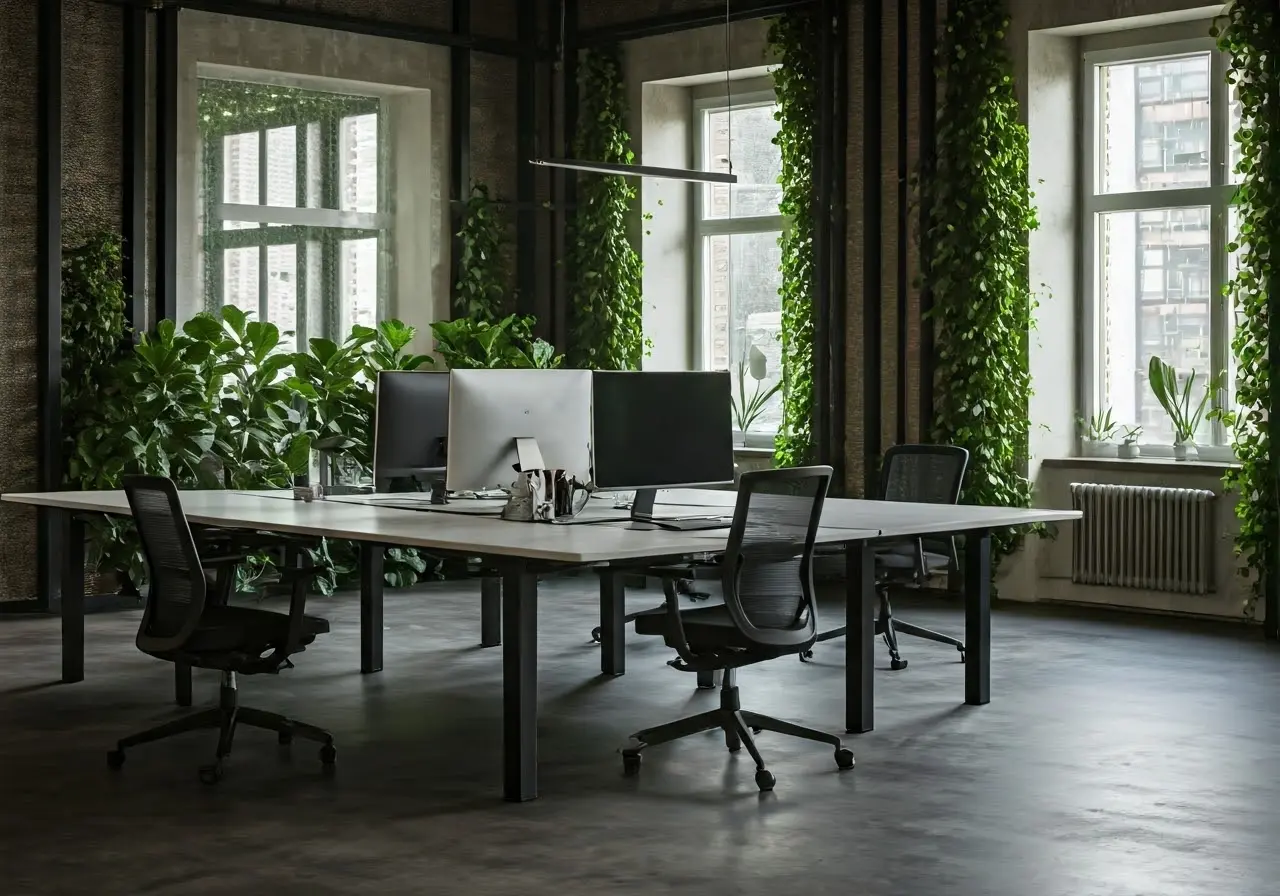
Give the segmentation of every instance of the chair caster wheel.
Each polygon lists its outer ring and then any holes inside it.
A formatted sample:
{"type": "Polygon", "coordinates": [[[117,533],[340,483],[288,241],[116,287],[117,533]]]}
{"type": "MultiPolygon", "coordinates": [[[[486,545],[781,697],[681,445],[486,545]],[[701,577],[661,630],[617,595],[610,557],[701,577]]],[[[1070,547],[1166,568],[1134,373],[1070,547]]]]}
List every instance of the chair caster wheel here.
{"type": "Polygon", "coordinates": [[[803,652],[798,655],[801,662],[803,663],[813,658],[814,654],[814,650],[808,650],[803,652]]]}
{"type": "Polygon", "coordinates": [[[123,766],[125,759],[125,755],[123,751],[118,749],[107,752],[107,764],[110,769],[117,770],[123,766]]]}
{"type": "Polygon", "coordinates": [[[596,643],[602,643],[602,631],[600,627],[597,627],[592,630],[591,635],[592,641],[596,643]]]}
{"type": "Polygon", "coordinates": [[[200,767],[198,772],[200,783],[210,786],[216,785],[222,779],[223,773],[222,764],[219,762],[214,764],[200,767]]]}
{"type": "Polygon", "coordinates": [[[642,763],[642,756],[638,750],[632,748],[623,750],[622,754],[623,758],[623,763],[624,775],[630,777],[634,776],[638,774],[642,763]]]}
{"type": "Polygon", "coordinates": [[[891,670],[899,671],[908,667],[908,661],[899,659],[891,659],[891,670]]]}
{"type": "Polygon", "coordinates": [[[773,774],[765,769],[758,769],[755,775],[755,781],[758,787],[761,792],[771,792],[774,788],[776,784],[776,780],[773,774]]]}
{"type": "Polygon", "coordinates": [[[331,742],[322,746],[319,752],[319,759],[326,768],[332,768],[336,761],[337,752],[335,747],[331,742]]]}
{"type": "Polygon", "coordinates": [[[293,740],[293,735],[292,731],[286,731],[278,731],[278,744],[281,746],[288,746],[292,744],[293,740]]]}
{"type": "Polygon", "coordinates": [[[835,750],[835,759],[839,768],[842,770],[852,769],[855,765],[855,758],[853,752],[847,748],[842,748],[835,750]]]}

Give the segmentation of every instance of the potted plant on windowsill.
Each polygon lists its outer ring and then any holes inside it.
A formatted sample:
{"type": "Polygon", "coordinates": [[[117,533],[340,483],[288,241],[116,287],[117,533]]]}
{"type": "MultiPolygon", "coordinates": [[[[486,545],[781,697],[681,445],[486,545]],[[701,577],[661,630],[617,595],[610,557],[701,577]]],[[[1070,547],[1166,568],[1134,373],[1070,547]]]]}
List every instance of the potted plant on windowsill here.
{"type": "Polygon", "coordinates": [[[1153,393],[1168,415],[1173,426],[1175,439],[1173,449],[1175,460],[1184,461],[1198,457],[1195,436],[1203,420],[1214,420],[1225,416],[1220,409],[1209,409],[1210,397],[1223,387],[1223,375],[1209,378],[1198,402],[1193,407],[1194,391],[1197,373],[1193,368],[1180,387],[1176,370],[1157,356],[1152,356],[1147,373],[1153,393]]]}
{"type": "Polygon", "coordinates": [[[1095,412],[1089,419],[1079,418],[1082,434],[1083,456],[1097,458],[1117,456],[1117,447],[1115,440],[1120,426],[1113,420],[1110,407],[1095,412]]]}
{"type": "Polygon", "coordinates": [[[767,404],[782,388],[781,382],[766,387],[763,381],[768,377],[767,359],[763,351],[753,341],[745,347],[737,367],[737,394],[731,396],[735,428],[734,441],[736,446],[747,447],[770,447],[774,438],[767,434],[751,432],[751,428],[763,412],[767,404]],[[754,382],[752,391],[748,394],[746,382],[749,376],[754,382]]]}
{"type": "Polygon", "coordinates": [[[1118,457],[1126,459],[1132,459],[1140,456],[1140,447],[1137,442],[1143,431],[1141,426],[1136,425],[1123,428],[1121,437],[1122,441],[1118,448],[1118,457]]]}

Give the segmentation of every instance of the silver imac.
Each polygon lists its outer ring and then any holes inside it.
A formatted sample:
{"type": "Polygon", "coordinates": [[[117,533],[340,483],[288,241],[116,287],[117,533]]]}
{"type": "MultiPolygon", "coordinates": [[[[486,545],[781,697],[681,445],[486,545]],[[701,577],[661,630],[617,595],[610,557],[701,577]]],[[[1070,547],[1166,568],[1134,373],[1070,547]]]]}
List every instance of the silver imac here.
{"type": "Polygon", "coordinates": [[[564,469],[585,483],[591,475],[591,435],[592,373],[588,370],[503,369],[460,369],[450,371],[448,452],[446,480],[449,491],[477,491],[498,487],[509,487],[516,478],[517,440],[534,439],[546,469],[564,469]]]}

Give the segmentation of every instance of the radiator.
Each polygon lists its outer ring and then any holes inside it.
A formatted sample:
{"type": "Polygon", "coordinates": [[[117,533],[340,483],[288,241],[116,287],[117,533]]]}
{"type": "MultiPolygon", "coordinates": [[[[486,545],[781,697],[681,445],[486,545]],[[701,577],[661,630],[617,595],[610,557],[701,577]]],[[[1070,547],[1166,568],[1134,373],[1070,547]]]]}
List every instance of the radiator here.
{"type": "Polygon", "coordinates": [[[1073,551],[1072,578],[1074,583],[1197,594],[1213,591],[1213,494],[1210,490],[1087,483],[1071,483],[1072,507],[1083,512],[1083,518],[1076,523],[1073,551]]]}

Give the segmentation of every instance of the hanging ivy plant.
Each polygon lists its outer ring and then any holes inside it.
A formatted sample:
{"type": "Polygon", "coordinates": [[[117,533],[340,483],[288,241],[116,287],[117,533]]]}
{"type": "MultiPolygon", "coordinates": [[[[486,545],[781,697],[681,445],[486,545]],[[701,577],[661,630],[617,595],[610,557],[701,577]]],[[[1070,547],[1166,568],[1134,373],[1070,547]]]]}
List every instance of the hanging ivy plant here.
{"type": "MultiPolygon", "coordinates": [[[[627,177],[582,173],[578,175],[577,205],[570,222],[568,241],[569,314],[567,360],[569,367],[597,369],[639,369],[644,349],[641,260],[627,233],[637,190],[627,177]]],[[[581,102],[573,150],[578,159],[630,164],[634,159],[626,126],[627,106],[620,51],[615,48],[585,51],[579,60],[578,81],[581,102]]]]}
{"type": "Polygon", "coordinates": [[[454,294],[454,305],[457,315],[486,323],[493,323],[501,318],[506,308],[506,288],[507,280],[503,253],[508,234],[508,228],[491,198],[487,184],[475,182],[465,206],[462,226],[457,235],[460,242],[459,266],[454,294]]]}
{"type": "MultiPolygon", "coordinates": [[[[936,348],[934,441],[962,446],[971,453],[962,500],[977,505],[1029,506],[1032,488],[1024,473],[1029,450],[1031,388],[1028,347],[1034,302],[1029,283],[1028,238],[1038,224],[1029,183],[1029,135],[1019,119],[1011,59],[1005,43],[1009,21],[1005,0],[972,0],[951,4],[939,61],[945,92],[938,114],[936,167],[923,187],[930,210],[923,241],[923,278],[935,296],[932,312],[936,348]]],[[[993,536],[993,563],[1016,548],[1018,534],[993,536]]]]}
{"type": "Polygon", "coordinates": [[[1244,610],[1251,617],[1266,588],[1276,586],[1276,552],[1280,544],[1280,465],[1272,455],[1269,427],[1280,383],[1270,377],[1270,366],[1275,355],[1270,325],[1280,294],[1274,250],[1280,243],[1280,16],[1274,0],[1235,0],[1214,28],[1220,47],[1229,57],[1228,80],[1239,98],[1242,125],[1235,138],[1241,154],[1236,170],[1243,177],[1237,193],[1238,238],[1228,249],[1238,252],[1238,273],[1226,290],[1233,300],[1237,320],[1232,347],[1236,363],[1236,416],[1235,451],[1240,467],[1226,474],[1226,482],[1240,497],[1235,510],[1240,522],[1235,551],[1246,559],[1245,573],[1253,575],[1244,610]]]}
{"type": "Polygon", "coordinates": [[[801,466],[811,461],[813,455],[814,371],[813,351],[814,333],[813,307],[814,275],[813,145],[817,103],[819,30],[815,13],[797,10],[772,20],[767,40],[780,61],[772,74],[778,105],[779,131],[773,142],[780,148],[782,161],[780,210],[790,223],[779,238],[782,281],[780,289],[783,393],[783,419],[775,444],[774,462],[778,466],[801,466]]]}

